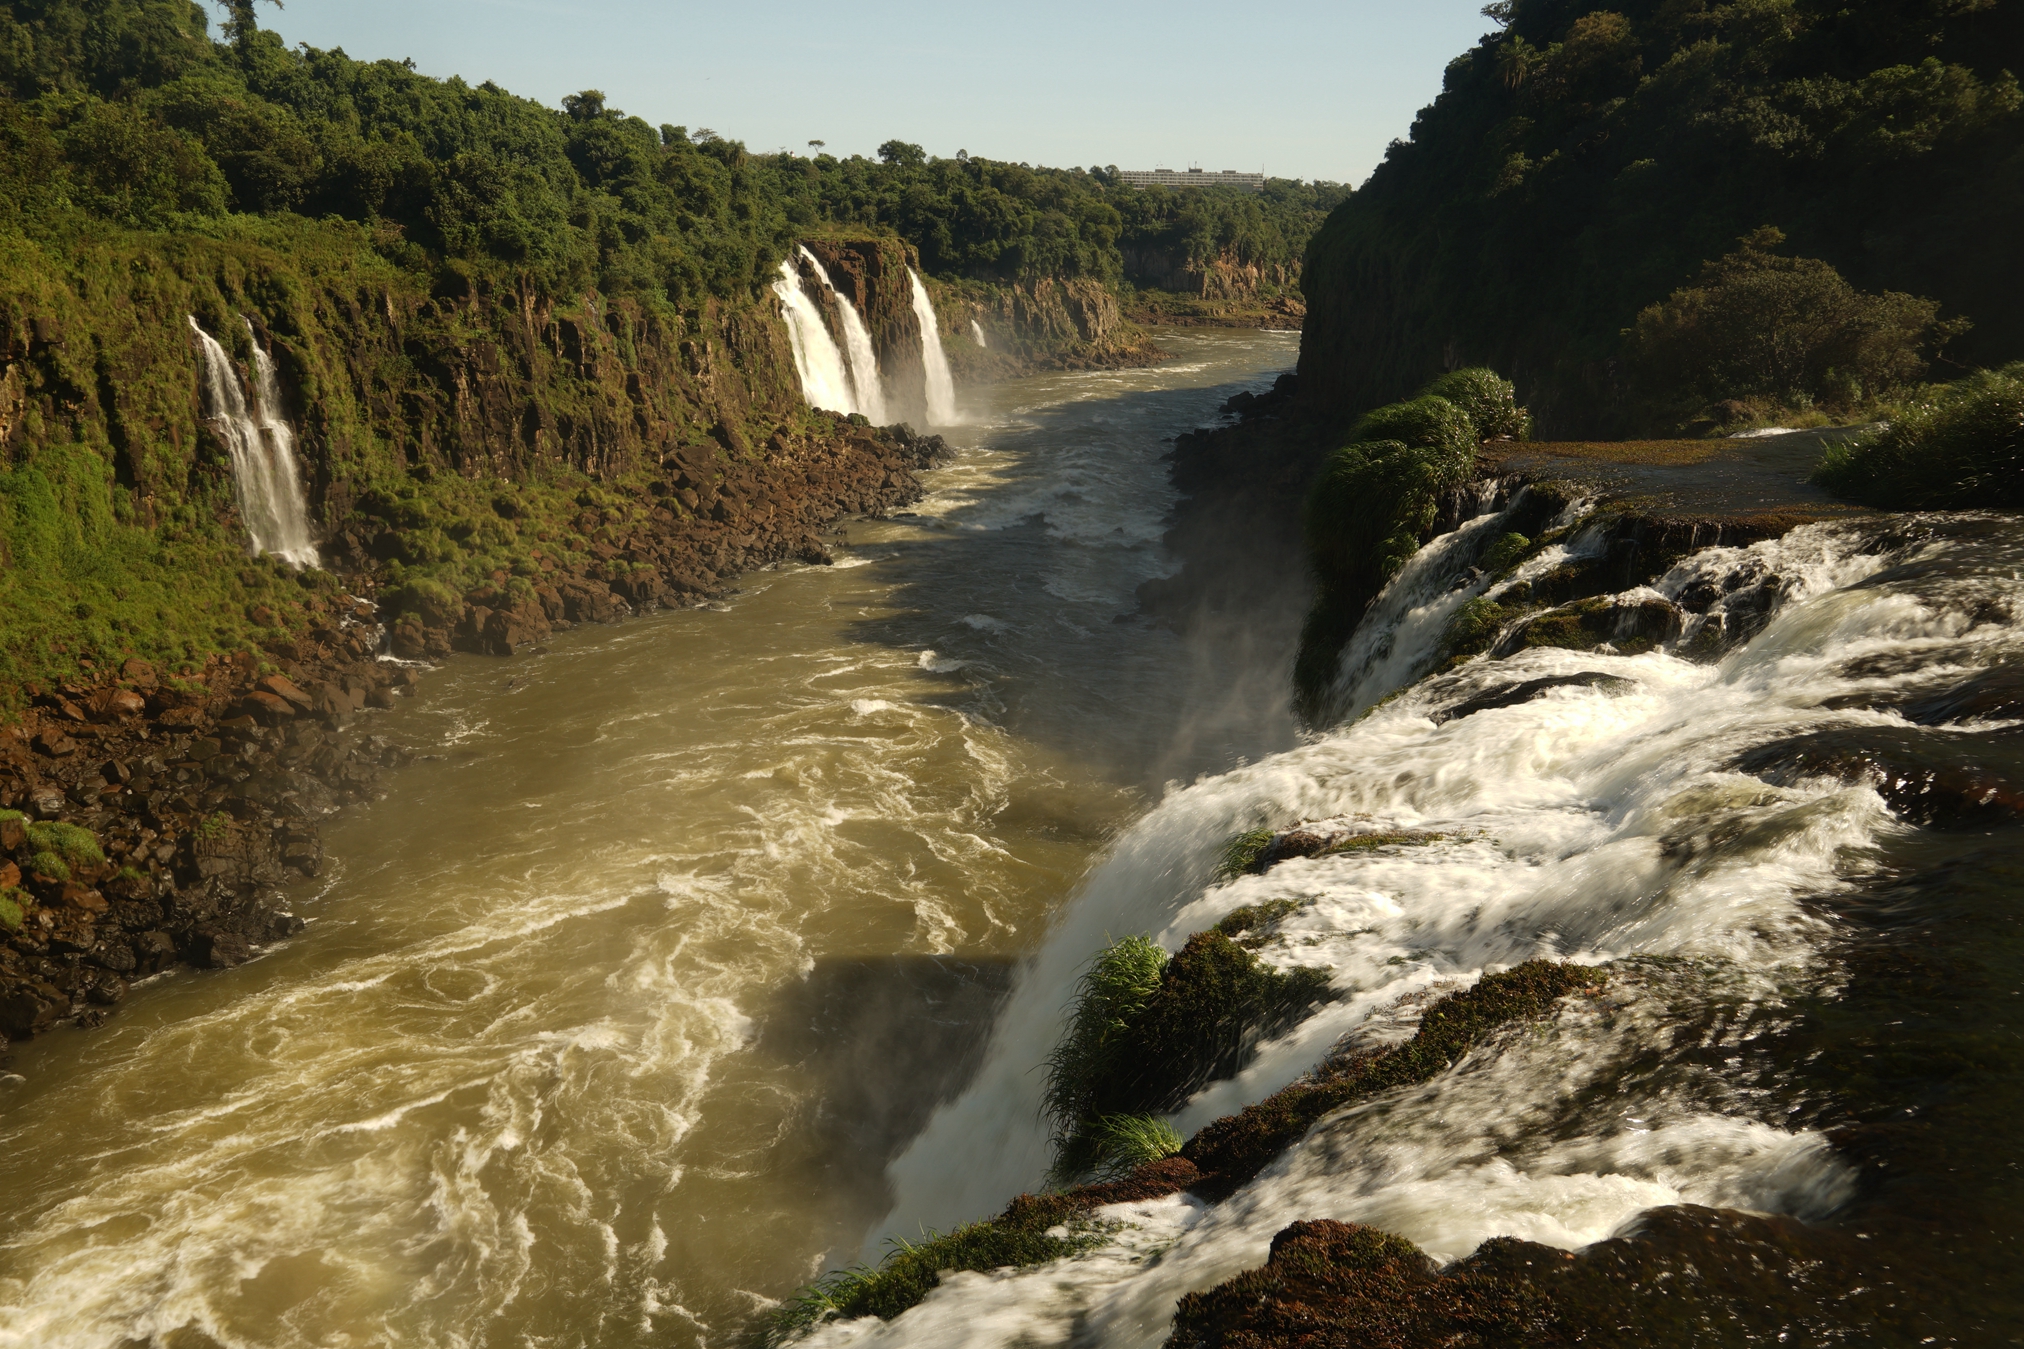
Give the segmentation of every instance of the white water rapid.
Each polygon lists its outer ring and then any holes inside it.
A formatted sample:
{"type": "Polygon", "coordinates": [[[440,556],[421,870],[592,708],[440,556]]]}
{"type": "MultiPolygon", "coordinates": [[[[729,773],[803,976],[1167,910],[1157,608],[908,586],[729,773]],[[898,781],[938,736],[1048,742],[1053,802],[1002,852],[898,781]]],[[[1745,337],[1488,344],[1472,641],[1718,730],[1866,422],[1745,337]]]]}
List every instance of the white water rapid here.
{"type": "Polygon", "coordinates": [[[247,322],[254,354],[255,387],[253,405],[250,409],[236,369],[223,347],[190,316],[188,321],[203,351],[206,400],[214,427],[226,444],[232,461],[237,494],[254,552],[275,554],[295,567],[315,566],[320,558],[311,540],[299,467],[294,452],[292,431],[280,414],[281,398],[273,364],[247,322]]]}
{"type": "Polygon", "coordinates": [[[1714,665],[1655,650],[1633,656],[1538,647],[1424,680],[1385,702],[1391,680],[1428,663],[1468,553],[1451,534],[1424,548],[1377,608],[1384,631],[1351,653],[1347,706],[1374,709],[1303,746],[1174,791],[1121,836],[1019,977],[977,1076],[890,1168],[898,1202],[866,1244],[875,1259],[885,1233],[912,1238],[996,1213],[1015,1193],[1040,1186],[1050,1160],[1038,1069],[1057,1040],[1079,972],[1110,939],[1148,932],[1170,951],[1240,906],[1295,906],[1260,954],[1275,965],[1328,967],[1339,998],[1262,1050],[1237,1079],[1211,1084],[1171,1118],[1183,1136],[1290,1083],[1345,1041],[1403,1038],[1426,1000],[1535,956],[1617,963],[1604,996],[1565,1005],[1552,1023],[1483,1048],[1431,1082],[1342,1109],[1230,1199],[1210,1206],[1188,1194],[1097,1211],[1123,1225],[1098,1252],[1022,1271],[954,1275],[903,1316],[821,1325],[810,1344],[1158,1346],[1168,1334],[1177,1298],[1264,1263],[1273,1234],[1296,1219],[1373,1223],[1449,1261],[1504,1233],[1573,1250],[1623,1230],[1644,1209],[1688,1202],[1819,1219],[1853,1194],[1853,1172],[1826,1144],[1715,1072],[1632,1072],[1633,1062],[1679,1063],[1725,1004],[1770,1006],[1834,977],[1820,953],[1831,927],[1817,905],[1868,877],[1879,842],[1901,827],[1871,785],[1806,775],[1779,787],[1735,767],[1741,754],[1818,730],[1900,724],[1860,703],[1936,664],[1977,669],[2017,642],[2013,627],[1977,615],[2024,605],[2024,580],[1993,575],[1972,592],[1932,579],[1965,545],[1941,538],[1885,558],[1868,526],[1812,525],[1753,547],[1702,550],[1654,586],[1675,600],[1696,587],[1737,594],[1770,575],[1781,597],[1766,627],[1714,665]],[[1424,831],[1434,842],[1286,861],[1262,874],[1216,883],[1218,853],[1239,831],[1304,823],[1345,832],[1424,831]],[[1530,681],[1583,674],[1609,678],[1450,718],[1446,708],[1530,681]]]}
{"type": "Polygon", "coordinates": [[[922,329],[922,353],[925,376],[926,416],[930,426],[953,426],[957,419],[953,378],[939,335],[938,320],[925,287],[919,276],[909,268],[913,309],[922,329]]]}

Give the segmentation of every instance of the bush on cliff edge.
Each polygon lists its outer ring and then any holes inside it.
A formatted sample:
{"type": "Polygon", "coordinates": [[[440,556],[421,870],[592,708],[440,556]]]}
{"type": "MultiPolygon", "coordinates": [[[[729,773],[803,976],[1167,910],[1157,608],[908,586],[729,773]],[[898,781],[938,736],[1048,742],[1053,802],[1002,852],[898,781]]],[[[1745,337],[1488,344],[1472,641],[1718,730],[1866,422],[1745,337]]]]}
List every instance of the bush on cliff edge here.
{"type": "Polygon", "coordinates": [[[1993,371],[1984,371],[1901,406],[1894,420],[1882,430],[1849,443],[1830,446],[1816,474],[1817,482],[1840,495],[1883,509],[2024,508],[2024,361],[1993,371]]]}
{"type": "Polygon", "coordinates": [[[1485,369],[1445,374],[1412,400],[1382,407],[1360,418],[1347,444],[1328,457],[1309,493],[1304,510],[1304,529],[1317,596],[1304,626],[1294,672],[1297,706],[1310,722],[1324,715],[1340,654],[1372,601],[1421,545],[1436,521],[1441,495],[1464,484],[1474,471],[1475,450],[1487,439],[1526,434],[1530,421],[1508,382],[1485,369]]]}

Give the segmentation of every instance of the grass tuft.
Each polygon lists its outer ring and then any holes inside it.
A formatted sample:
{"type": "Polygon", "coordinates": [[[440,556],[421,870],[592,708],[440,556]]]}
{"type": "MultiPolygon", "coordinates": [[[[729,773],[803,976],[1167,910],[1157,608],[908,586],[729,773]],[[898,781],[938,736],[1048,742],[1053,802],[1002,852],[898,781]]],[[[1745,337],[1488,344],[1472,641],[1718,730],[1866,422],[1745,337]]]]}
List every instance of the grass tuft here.
{"type": "Polygon", "coordinates": [[[1983,371],[1903,404],[1888,427],[1850,442],[1828,446],[1814,480],[1837,494],[1886,510],[2024,508],[2024,361],[1994,371],[1983,371]]]}

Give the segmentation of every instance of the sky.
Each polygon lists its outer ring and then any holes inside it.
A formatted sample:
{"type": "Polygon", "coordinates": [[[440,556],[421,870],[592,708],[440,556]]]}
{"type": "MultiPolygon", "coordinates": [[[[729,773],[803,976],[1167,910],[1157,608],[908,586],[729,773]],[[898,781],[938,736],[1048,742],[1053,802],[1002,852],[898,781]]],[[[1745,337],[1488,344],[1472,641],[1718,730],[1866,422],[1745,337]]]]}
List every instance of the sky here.
{"type": "Polygon", "coordinates": [[[288,0],[285,10],[262,4],[259,21],[291,42],[340,48],[358,59],[409,58],[426,74],[495,83],[554,107],[566,93],[600,88],[611,106],[659,123],[712,129],[764,153],[824,140],[828,154],[871,154],[889,138],[918,143],[939,157],[958,152],[1031,164],[1263,170],[1275,176],[1360,183],[1438,90],[1445,65],[1489,29],[1478,0],[1297,0],[1246,5],[1200,0],[1023,0],[996,6],[916,0],[742,0],[288,0]]]}

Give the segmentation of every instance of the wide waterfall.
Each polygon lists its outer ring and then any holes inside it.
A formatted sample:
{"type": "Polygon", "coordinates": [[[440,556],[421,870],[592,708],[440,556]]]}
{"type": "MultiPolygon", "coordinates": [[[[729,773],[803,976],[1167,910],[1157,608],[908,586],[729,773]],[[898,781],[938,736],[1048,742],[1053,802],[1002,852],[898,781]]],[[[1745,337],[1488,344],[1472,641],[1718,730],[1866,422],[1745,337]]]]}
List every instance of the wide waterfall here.
{"type": "Polygon", "coordinates": [[[953,377],[939,335],[938,320],[924,285],[918,274],[909,268],[913,309],[922,329],[922,354],[925,373],[926,415],[930,425],[949,426],[956,423],[956,414],[953,377]]]}
{"type": "Polygon", "coordinates": [[[300,470],[295,456],[292,430],[280,414],[281,400],[273,363],[247,323],[254,354],[254,399],[250,408],[236,368],[224,348],[191,316],[187,319],[203,350],[206,399],[212,424],[229,448],[238,500],[255,553],[273,554],[298,567],[318,565],[319,556],[311,540],[300,470]]]}
{"type": "MultiPolygon", "coordinates": [[[[1539,647],[1422,678],[1452,607],[1472,593],[1469,542],[1500,518],[1488,513],[1425,547],[1372,609],[1375,622],[1351,653],[1340,706],[1367,712],[1310,744],[1173,792],[1120,838],[1020,977],[978,1075],[890,1168],[898,1202],[868,1246],[989,1215],[1048,1173],[1043,1072],[1082,969],[1112,938],[1147,932],[1169,951],[1241,907],[1291,914],[1259,952],[1272,965],[1328,968],[1337,997],[1169,1117],[1182,1136],[1290,1084],[1334,1050],[1400,1039],[1429,999],[1536,956],[1611,964],[1607,1004],[1576,1007],[1392,1102],[1345,1110],[1221,1205],[1182,1195],[1097,1211],[1121,1224],[1101,1251],[1016,1274],[950,1276],[919,1308],[888,1324],[833,1323],[810,1342],[947,1346],[1074,1342],[1149,1349],[1166,1339],[1178,1297],[1264,1263],[1273,1234],[1294,1220],[1325,1218],[1381,1226],[1448,1262],[1503,1234],[1573,1250],[1626,1230],[1643,1211],[1686,1203],[1819,1220],[1857,1195],[1855,1170],[1827,1140],[1747,1082],[1693,1067],[1699,1045],[1755,1035],[1719,1026],[1740,1007],[1833,993],[1841,924],[1831,915],[1889,877],[1878,853],[1905,835],[1896,810],[1872,783],[1810,768],[1766,772],[1748,765],[1807,762],[1812,744],[1880,729],[1906,755],[1950,756],[1959,736],[1868,710],[1929,694],[1939,671],[1999,670],[2018,658],[2015,626],[1981,617],[2024,610],[2015,530],[1924,521],[1898,535],[1861,523],[1811,525],[1755,546],[1707,548],[1627,598],[1720,596],[1677,645],[1709,623],[1747,632],[1775,595],[1768,622],[1716,664],[1660,648],[1632,654],[1539,647]],[[1241,831],[1295,826],[1343,835],[1390,831],[1415,844],[1290,860],[1257,875],[1218,878],[1219,851],[1241,831]]],[[[1580,553],[1577,533],[1537,566],[1580,553]]]]}
{"type": "Polygon", "coordinates": [[[791,257],[780,265],[780,279],[772,287],[783,304],[804,397],[813,406],[847,414],[861,414],[880,426],[888,421],[882,381],[869,331],[854,305],[839,293],[819,260],[803,245],[797,254],[819,282],[835,312],[844,339],[839,347],[820,302],[806,292],[802,272],[791,257]]]}

